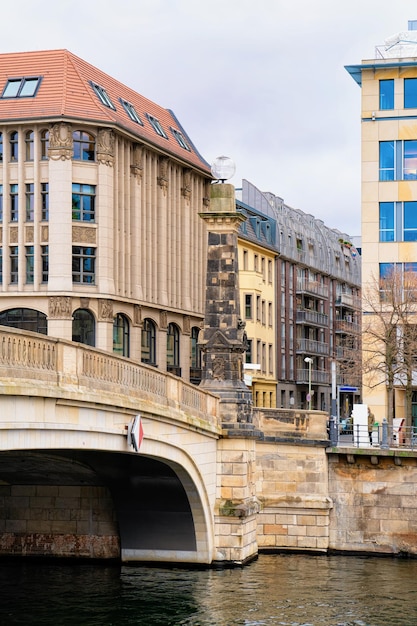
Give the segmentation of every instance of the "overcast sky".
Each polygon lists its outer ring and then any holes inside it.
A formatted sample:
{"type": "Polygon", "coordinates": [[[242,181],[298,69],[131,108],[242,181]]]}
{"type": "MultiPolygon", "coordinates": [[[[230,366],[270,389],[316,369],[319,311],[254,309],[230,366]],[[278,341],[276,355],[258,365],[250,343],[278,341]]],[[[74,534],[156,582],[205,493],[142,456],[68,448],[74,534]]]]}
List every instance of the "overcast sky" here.
{"type": "Polygon", "coordinates": [[[165,108],[172,109],[204,158],[210,163],[219,155],[228,155],[236,162],[236,174],[231,181],[238,188],[245,177],[262,191],[269,191],[283,198],[288,205],[320,218],[329,226],[351,235],[360,235],[360,89],[343,67],[374,56],[374,48],[391,35],[407,29],[408,20],[417,19],[416,0],[57,0],[2,0],[0,52],[66,48],[165,108]]]}

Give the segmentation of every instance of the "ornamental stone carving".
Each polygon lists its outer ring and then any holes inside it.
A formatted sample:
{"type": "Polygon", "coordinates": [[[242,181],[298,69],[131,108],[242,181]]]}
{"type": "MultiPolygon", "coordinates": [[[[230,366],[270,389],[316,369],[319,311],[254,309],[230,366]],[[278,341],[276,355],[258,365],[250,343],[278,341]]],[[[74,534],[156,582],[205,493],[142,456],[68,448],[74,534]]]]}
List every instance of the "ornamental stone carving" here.
{"type": "Polygon", "coordinates": [[[72,241],[81,243],[96,244],[96,229],[94,228],[85,227],[77,226],[72,226],[72,241]]]}
{"type": "Polygon", "coordinates": [[[71,298],[63,296],[53,296],[49,298],[48,314],[49,318],[62,319],[67,319],[71,318],[71,298]]]}
{"type": "Polygon", "coordinates": [[[98,316],[99,320],[104,321],[113,322],[113,301],[106,299],[99,299],[98,316]]]}
{"type": "Polygon", "coordinates": [[[112,167],[114,162],[114,155],[115,137],[114,132],[110,129],[105,128],[99,130],[97,138],[97,158],[98,162],[106,165],[112,167]]]}
{"type": "Polygon", "coordinates": [[[225,378],[225,361],[223,357],[215,357],[213,361],[213,379],[218,380],[224,380],[225,378]]]}
{"type": "Polygon", "coordinates": [[[160,325],[161,329],[167,329],[168,324],[167,319],[167,311],[161,311],[160,314],[160,325]]]}
{"type": "Polygon", "coordinates": [[[16,227],[11,227],[9,233],[9,242],[13,244],[18,243],[18,228],[16,227]]]}
{"type": "Polygon", "coordinates": [[[183,196],[186,200],[190,201],[191,197],[191,169],[186,168],[188,169],[184,169],[183,174],[183,187],[181,188],[181,192],[183,196]]]}
{"type": "Polygon", "coordinates": [[[32,226],[26,226],[25,229],[25,242],[30,242],[30,243],[34,241],[34,227],[32,226]]]}
{"type": "Polygon", "coordinates": [[[49,135],[49,142],[48,155],[51,160],[68,160],[72,158],[73,154],[73,144],[72,125],[65,123],[56,123],[51,127],[49,135]]]}
{"type": "Polygon", "coordinates": [[[132,162],[130,168],[133,175],[135,177],[139,180],[141,180],[143,171],[143,151],[144,153],[143,145],[139,144],[135,144],[133,147],[132,162]]]}
{"type": "Polygon", "coordinates": [[[135,326],[142,326],[142,309],[141,305],[134,305],[133,316],[133,322],[135,326]]]}
{"type": "Polygon", "coordinates": [[[166,195],[168,186],[168,169],[169,159],[165,157],[161,157],[159,161],[158,174],[157,180],[158,186],[162,189],[164,196],[166,195]]]}
{"type": "Polygon", "coordinates": [[[190,317],[189,315],[184,315],[183,320],[183,330],[184,334],[190,334],[191,330],[190,317]]]}
{"type": "Polygon", "coordinates": [[[40,230],[41,236],[41,241],[44,242],[48,242],[49,238],[49,230],[48,226],[44,225],[42,225],[40,230]]]}
{"type": "Polygon", "coordinates": [[[86,297],[81,297],[80,300],[80,308],[87,309],[89,308],[90,302],[90,298],[86,297]]]}

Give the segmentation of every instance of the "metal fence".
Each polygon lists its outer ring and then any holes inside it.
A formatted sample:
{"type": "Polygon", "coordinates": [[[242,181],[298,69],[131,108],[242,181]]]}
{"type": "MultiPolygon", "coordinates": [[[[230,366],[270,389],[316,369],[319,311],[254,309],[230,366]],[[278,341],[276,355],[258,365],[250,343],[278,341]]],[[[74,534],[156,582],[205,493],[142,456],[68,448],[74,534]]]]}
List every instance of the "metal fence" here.
{"type": "Polygon", "coordinates": [[[381,424],[375,424],[370,433],[366,425],[355,425],[350,422],[343,421],[339,423],[332,417],[329,424],[329,436],[331,445],[340,447],[377,448],[383,449],[398,448],[417,450],[417,426],[410,427],[391,425],[384,419],[381,424]]]}

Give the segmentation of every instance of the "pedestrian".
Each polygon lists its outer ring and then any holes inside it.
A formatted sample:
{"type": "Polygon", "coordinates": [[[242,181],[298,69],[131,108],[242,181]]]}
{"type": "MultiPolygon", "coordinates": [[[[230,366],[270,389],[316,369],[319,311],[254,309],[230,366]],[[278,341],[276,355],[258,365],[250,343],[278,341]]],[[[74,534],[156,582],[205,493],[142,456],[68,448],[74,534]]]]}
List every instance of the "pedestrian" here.
{"type": "Polygon", "coordinates": [[[368,408],[368,431],[370,444],[372,445],[372,435],[375,417],[370,408],[369,406],[368,408]]]}

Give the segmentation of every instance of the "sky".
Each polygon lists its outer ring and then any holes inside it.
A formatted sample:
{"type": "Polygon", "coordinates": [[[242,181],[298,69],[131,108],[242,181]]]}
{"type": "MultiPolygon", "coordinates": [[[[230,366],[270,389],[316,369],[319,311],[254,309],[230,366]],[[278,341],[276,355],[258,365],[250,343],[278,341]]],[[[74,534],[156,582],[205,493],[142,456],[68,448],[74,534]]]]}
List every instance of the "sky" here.
{"type": "Polygon", "coordinates": [[[172,109],[197,148],[209,164],[222,154],[232,158],[236,165],[236,173],[230,182],[239,188],[245,178],[262,191],[269,191],[282,198],[287,205],[313,215],[330,227],[352,236],[360,236],[360,88],[343,67],[374,57],[375,46],[383,44],[388,36],[407,30],[408,20],[417,20],[417,3],[412,0],[202,0],[10,0],[2,3],[0,52],[10,52],[65,48],[163,107],[172,109]]]}

